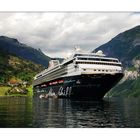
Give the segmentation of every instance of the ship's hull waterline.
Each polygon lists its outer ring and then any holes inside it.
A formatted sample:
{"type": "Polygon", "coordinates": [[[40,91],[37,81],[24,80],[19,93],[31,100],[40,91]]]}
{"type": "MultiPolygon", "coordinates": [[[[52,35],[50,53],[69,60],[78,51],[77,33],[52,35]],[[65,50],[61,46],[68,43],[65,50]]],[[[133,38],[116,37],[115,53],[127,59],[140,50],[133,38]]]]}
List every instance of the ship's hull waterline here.
{"type": "Polygon", "coordinates": [[[98,100],[102,99],[107,92],[123,77],[123,73],[116,73],[114,74],[91,74],[87,75],[72,76],[56,79],[52,81],[41,83],[43,84],[38,85],[34,85],[34,95],[35,97],[46,98],[50,97],[63,98],[72,98],[85,99],[89,99],[98,100]]]}

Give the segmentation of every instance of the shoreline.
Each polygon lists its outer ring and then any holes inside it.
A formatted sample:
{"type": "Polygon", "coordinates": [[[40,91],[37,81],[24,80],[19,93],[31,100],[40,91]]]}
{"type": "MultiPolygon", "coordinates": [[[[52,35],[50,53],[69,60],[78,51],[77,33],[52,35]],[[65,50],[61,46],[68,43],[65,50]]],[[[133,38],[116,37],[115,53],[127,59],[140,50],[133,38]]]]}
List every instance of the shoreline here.
{"type": "MultiPolygon", "coordinates": [[[[8,92],[10,93],[7,92],[10,91],[13,87],[4,85],[2,86],[0,86],[0,97],[3,96],[33,96],[33,90],[32,85],[31,85],[27,87],[25,87],[25,88],[27,92],[25,93],[18,92],[12,93],[8,92]]],[[[14,87],[15,89],[16,87],[17,86],[14,87]]]]}

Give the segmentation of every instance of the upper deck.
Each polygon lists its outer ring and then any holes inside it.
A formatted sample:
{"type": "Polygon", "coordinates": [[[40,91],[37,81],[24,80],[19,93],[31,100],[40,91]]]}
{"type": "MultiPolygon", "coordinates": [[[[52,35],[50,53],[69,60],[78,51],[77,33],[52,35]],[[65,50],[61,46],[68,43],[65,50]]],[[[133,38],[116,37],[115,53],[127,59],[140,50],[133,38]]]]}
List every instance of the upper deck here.
{"type": "Polygon", "coordinates": [[[53,78],[54,77],[56,77],[53,75],[60,75],[60,76],[68,74],[78,74],[82,73],[83,68],[85,74],[85,69],[90,69],[90,70],[94,68],[94,72],[96,67],[97,71],[99,69],[103,69],[104,67],[106,71],[113,69],[120,71],[121,69],[122,64],[121,63],[118,59],[114,58],[106,57],[101,50],[96,53],[87,53],[79,52],[72,55],[70,57],[66,59],[61,63],[58,62],[58,59],[57,61],[55,60],[50,62],[50,67],[46,69],[40,73],[35,76],[35,79],[42,77],[46,75],[50,76],[51,74],[53,78]]]}

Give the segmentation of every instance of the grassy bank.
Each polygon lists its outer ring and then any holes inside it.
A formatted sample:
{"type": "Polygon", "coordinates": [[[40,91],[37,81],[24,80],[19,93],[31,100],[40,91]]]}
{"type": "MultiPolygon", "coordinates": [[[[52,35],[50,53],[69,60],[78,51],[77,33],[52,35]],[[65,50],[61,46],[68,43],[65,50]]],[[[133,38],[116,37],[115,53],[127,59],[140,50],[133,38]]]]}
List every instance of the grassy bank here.
{"type": "Polygon", "coordinates": [[[32,86],[29,86],[25,89],[27,89],[27,93],[25,94],[17,93],[13,93],[9,95],[7,95],[8,90],[9,90],[12,88],[8,86],[0,86],[0,96],[31,96],[29,97],[33,96],[33,90],[32,86]]]}
{"type": "Polygon", "coordinates": [[[0,86],[0,96],[5,96],[5,93],[12,88],[8,86],[0,86]]]}
{"type": "Polygon", "coordinates": [[[28,86],[27,89],[28,91],[27,96],[33,96],[33,86],[28,86]]]}

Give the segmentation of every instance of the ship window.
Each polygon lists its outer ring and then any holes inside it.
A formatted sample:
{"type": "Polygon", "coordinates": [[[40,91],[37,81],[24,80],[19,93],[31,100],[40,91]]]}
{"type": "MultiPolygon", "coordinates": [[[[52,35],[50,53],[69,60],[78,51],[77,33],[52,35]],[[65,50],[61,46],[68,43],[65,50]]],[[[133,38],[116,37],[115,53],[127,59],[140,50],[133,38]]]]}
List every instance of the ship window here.
{"type": "Polygon", "coordinates": [[[73,61],[73,60],[67,62],[63,65],[67,65],[74,62],[73,61]]]}
{"type": "MultiPolygon", "coordinates": [[[[99,58],[87,58],[79,57],[76,59],[81,60],[88,60],[101,61],[114,62],[118,62],[118,60],[107,59],[99,58]]],[[[77,55],[75,56],[79,56],[81,55],[77,55]]]]}
{"type": "Polygon", "coordinates": [[[91,62],[76,62],[76,64],[93,64],[106,65],[110,65],[117,66],[121,66],[121,64],[115,64],[107,63],[103,63],[91,62]]]}
{"type": "Polygon", "coordinates": [[[74,57],[78,56],[82,56],[82,54],[75,54],[74,57]]]}
{"type": "Polygon", "coordinates": [[[35,78],[38,78],[42,76],[43,75],[40,75],[35,78]]]}

